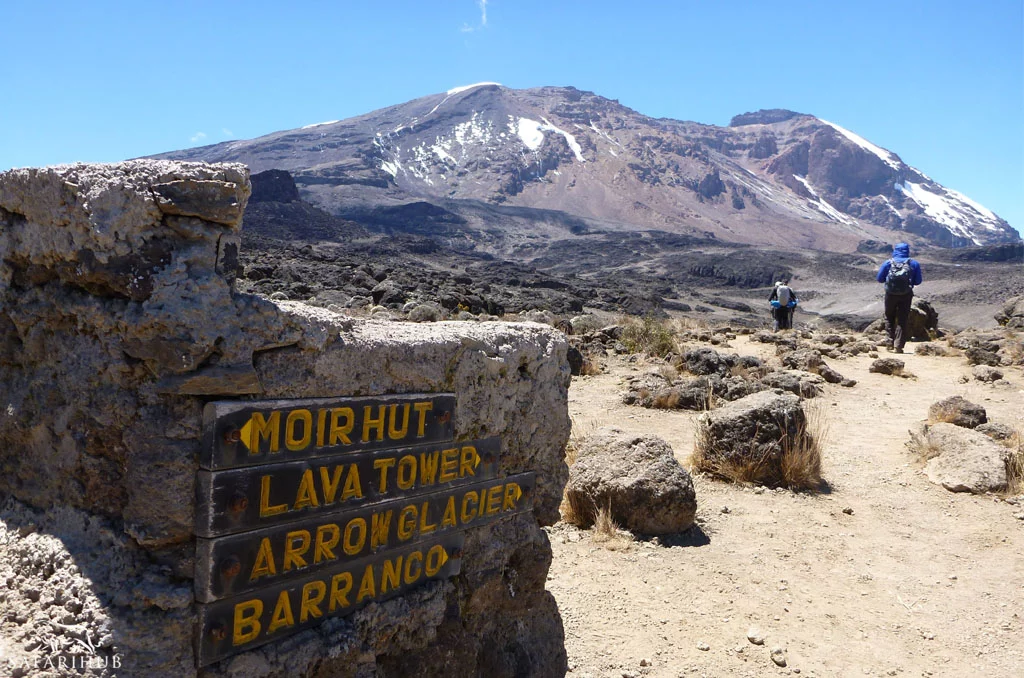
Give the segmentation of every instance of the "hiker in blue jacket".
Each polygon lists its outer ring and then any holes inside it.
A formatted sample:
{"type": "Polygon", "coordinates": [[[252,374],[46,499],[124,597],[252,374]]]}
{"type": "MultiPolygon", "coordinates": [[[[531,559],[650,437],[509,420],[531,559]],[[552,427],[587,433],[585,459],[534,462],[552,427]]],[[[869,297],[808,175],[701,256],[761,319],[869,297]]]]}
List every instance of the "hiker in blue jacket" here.
{"type": "Polygon", "coordinates": [[[920,264],[915,260],[910,258],[910,252],[908,243],[897,243],[893,248],[892,257],[881,265],[876,276],[877,282],[885,284],[884,310],[886,331],[889,337],[888,348],[902,354],[907,337],[907,326],[913,298],[913,288],[922,283],[922,274],[920,264]]]}

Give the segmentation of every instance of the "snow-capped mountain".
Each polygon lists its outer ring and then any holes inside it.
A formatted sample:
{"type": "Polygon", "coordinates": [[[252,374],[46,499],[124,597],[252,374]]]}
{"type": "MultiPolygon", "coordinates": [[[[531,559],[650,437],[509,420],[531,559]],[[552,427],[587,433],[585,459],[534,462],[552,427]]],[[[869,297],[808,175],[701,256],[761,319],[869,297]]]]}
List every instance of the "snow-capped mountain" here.
{"type": "Polygon", "coordinates": [[[519,245],[569,230],[655,230],[716,237],[728,241],[851,251],[862,239],[889,240],[908,237],[948,247],[1018,240],[1019,234],[991,211],[956,191],[943,187],[890,152],[833,123],[812,116],[777,109],[736,116],[727,127],[648,117],[606,98],[565,86],[515,90],[493,83],[477,83],[345,120],[318,123],[253,139],[179,151],[160,156],[194,160],[246,162],[254,172],[279,168],[291,172],[304,198],[341,217],[422,232],[458,228],[497,240],[511,238],[519,245]]]}

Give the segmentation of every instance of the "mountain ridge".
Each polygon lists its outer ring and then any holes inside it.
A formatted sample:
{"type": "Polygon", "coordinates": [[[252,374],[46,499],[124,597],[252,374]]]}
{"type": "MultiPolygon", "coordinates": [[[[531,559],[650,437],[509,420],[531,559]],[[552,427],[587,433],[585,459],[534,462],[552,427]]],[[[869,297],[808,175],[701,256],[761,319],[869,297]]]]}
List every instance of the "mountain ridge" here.
{"type": "MultiPolygon", "coordinates": [[[[480,83],[422,97],[344,120],[317,123],[260,137],[167,153],[156,157],[194,160],[246,162],[254,172],[275,169],[291,172],[303,198],[335,215],[360,221],[405,204],[427,203],[459,217],[464,238],[488,235],[482,248],[508,255],[536,238],[570,237],[573,232],[552,232],[531,222],[529,210],[557,211],[594,229],[635,231],[652,229],[742,243],[853,252],[860,241],[905,239],[944,246],[983,245],[1019,241],[1019,234],[998,216],[966,196],[937,183],[890,152],[837,125],[811,115],[783,109],[770,109],[736,115],[726,127],[679,120],[650,118],[611,99],[571,87],[543,87],[516,91],[494,83],[480,83]],[[514,217],[499,215],[502,205],[528,210],[514,217]]],[[[409,225],[421,233],[429,221],[409,225]]]]}

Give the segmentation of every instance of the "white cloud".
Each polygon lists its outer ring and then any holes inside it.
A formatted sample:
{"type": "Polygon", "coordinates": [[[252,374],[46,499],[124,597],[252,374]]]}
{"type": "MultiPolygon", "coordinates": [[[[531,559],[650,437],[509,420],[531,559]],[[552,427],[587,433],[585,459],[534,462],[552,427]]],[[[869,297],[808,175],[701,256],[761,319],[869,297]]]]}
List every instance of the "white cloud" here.
{"type": "Polygon", "coordinates": [[[201,141],[207,137],[207,134],[201,131],[193,135],[189,140],[193,143],[197,143],[201,141]]]}
{"type": "Polygon", "coordinates": [[[229,138],[233,138],[234,134],[231,130],[225,127],[226,128],[222,128],[222,132],[224,136],[229,138]]]}
{"type": "Polygon", "coordinates": [[[479,29],[485,28],[487,25],[487,4],[488,0],[477,0],[477,6],[479,7],[481,15],[479,25],[473,26],[464,23],[460,30],[462,32],[472,32],[479,29]]]}

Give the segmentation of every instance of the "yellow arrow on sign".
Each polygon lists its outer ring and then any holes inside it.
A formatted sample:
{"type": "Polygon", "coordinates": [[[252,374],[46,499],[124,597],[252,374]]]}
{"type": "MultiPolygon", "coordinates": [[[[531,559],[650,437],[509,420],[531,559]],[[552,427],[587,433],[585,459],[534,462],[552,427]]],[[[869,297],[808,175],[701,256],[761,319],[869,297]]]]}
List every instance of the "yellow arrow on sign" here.
{"type": "Polygon", "coordinates": [[[252,416],[241,428],[240,431],[241,436],[240,441],[247,449],[251,454],[254,450],[254,447],[258,446],[258,440],[253,440],[253,427],[252,416]]]}

